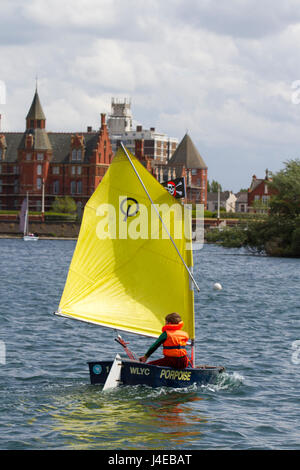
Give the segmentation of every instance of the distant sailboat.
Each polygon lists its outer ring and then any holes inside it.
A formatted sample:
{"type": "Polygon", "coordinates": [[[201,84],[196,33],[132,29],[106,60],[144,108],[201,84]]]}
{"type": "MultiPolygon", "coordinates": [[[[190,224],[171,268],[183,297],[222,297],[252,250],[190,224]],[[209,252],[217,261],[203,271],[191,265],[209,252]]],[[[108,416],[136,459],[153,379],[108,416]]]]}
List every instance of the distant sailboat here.
{"type": "Polygon", "coordinates": [[[179,370],[138,362],[126,347],[126,342],[117,341],[124,346],[129,358],[122,358],[118,355],[112,360],[102,360],[95,362],[89,362],[90,378],[92,384],[104,384],[104,389],[121,384],[128,385],[144,384],[152,386],[185,387],[194,383],[203,384],[216,381],[218,375],[225,369],[219,366],[195,366],[194,353],[195,323],[194,318],[194,300],[193,283],[199,289],[191,272],[193,263],[191,244],[186,232],[191,233],[191,228],[186,230],[186,225],[190,226],[182,215],[183,207],[150,173],[122,144],[103,179],[87,203],[85,208],[79,236],[58,310],[55,314],[98,325],[151,337],[158,337],[164,324],[165,315],[172,312],[179,312],[191,340],[191,367],[179,370]],[[154,220],[156,229],[149,236],[131,236],[134,229],[142,231],[147,225],[148,229],[154,220]],[[105,212],[112,208],[117,220],[105,219],[105,212]],[[158,211],[157,206],[166,208],[162,216],[158,211]],[[173,217],[170,229],[166,226],[171,217],[173,217]],[[147,217],[142,218],[143,210],[147,217]],[[174,235],[181,233],[180,238],[174,235]]]}
{"type": "Polygon", "coordinates": [[[23,232],[23,240],[26,241],[36,241],[40,238],[39,237],[29,232],[29,204],[28,193],[27,191],[26,199],[24,199],[21,207],[20,216],[20,231],[23,232]]]}

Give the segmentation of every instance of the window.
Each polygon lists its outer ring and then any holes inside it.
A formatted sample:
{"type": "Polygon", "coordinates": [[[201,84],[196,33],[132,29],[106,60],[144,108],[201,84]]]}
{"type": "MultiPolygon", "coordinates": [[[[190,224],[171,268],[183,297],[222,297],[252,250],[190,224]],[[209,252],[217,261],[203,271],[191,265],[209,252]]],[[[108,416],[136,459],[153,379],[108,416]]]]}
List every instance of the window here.
{"type": "Polygon", "coordinates": [[[13,170],[14,175],[15,174],[19,174],[19,167],[16,165],[14,165],[13,170]]]}
{"type": "Polygon", "coordinates": [[[2,193],[2,180],[0,180],[0,193],[2,193]]]}
{"type": "Polygon", "coordinates": [[[260,195],[255,195],[254,198],[255,201],[259,201],[260,199],[260,195]]]}
{"type": "Polygon", "coordinates": [[[39,161],[43,161],[44,159],[44,155],[42,153],[38,153],[37,156],[37,160],[39,161]]]}
{"type": "Polygon", "coordinates": [[[2,159],[3,151],[1,147],[0,150],[0,159],[2,159]]]}
{"type": "Polygon", "coordinates": [[[31,155],[32,154],[28,153],[26,155],[26,160],[29,161],[31,160],[31,155]]]}
{"type": "Polygon", "coordinates": [[[2,173],[2,165],[0,163],[0,173],[2,173]]]}
{"type": "Polygon", "coordinates": [[[70,190],[71,194],[75,194],[76,190],[76,183],[75,181],[71,181],[70,190]]]}
{"type": "Polygon", "coordinates": [[[81,161],[82,159],[82,150],[80,149],[73,149],[72,152],[72,161],[81,161]]]}
{"type": "Polygon", "coordinates": [[[14,183],[14,192],[16,195],[19,191],[19,187],[18,180],[15,180],[14,183]]]}
{"type": "Polygon", "coordinates": [[[83,182],[79,181],[77,183],[77,193],[80,194],[82,193],[82,183],[83,182]]]}
{"type": "Polygon", "coordinates": [[[41,120],[37,120],[37,128],[41,128],[41,120]]]}
{"type": "Polygon", "coordinates": [[[197,175],[197,169],[192,169],[192,175],[197,175]]]}
{"type": "Polygon", "coordinates": [[[268,186],[266,183],[265,186],[264,193],[267,194],[268,194],[268,186]]]}
{"type": "Polygon", "coordinates": [[[71,174],[74,175],[76,174],[76,168],[77,167],[73,166],[71,168],[71,174]]]}
{"type": "Polygon", "coordinates": [[[37,178],[36,182],[37,186],[37,189],[41,189],[42,185],[42,179],[41,178],[37,178]]]}
{"type": "Polygon", "coordinates": [[[37,165],[37,175],[42,175],[42,165],[37,165]]]}
{"type": "Polygon", "coordinates": [[[30,120],[30,128],[34,128],[34,120],[30,120]]]}
{"type": "Polygon", "coordinates": [[[81,175],[82,171],[82,167],[80,166],[78,166],[77,169],[77,174],[80,175],[81,175]]]}
{"type": "Polygon", "coordinates": [[[60,167],[58,166],[54,166],[52,169],[52,174],[59,174],[60,172],[60,167]]]}
{"type": "Polygon", "coordinates": [[[53,193],[55,194],[59,194],[59,181],[57,180],[55,180],[53,184],[53,193]]]}
{"type": "Polygon", "coordinates": [[[41,212],[42,204],[41,200],[37,200],[36,203],[36,210],[39,212],[41,212]]]}
{"type": "Polygon", "coordinates": [[[269,200],[269,196],[262,196],[262,200],[263,204],[268,205],[269,200]]]}

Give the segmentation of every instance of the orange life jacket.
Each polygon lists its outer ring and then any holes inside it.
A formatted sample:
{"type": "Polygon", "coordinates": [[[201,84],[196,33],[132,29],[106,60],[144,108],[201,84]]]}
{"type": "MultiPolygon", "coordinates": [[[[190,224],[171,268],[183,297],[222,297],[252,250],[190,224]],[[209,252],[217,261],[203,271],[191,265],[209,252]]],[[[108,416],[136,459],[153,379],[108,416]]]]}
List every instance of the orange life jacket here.
{"type": "Polygon", "coordinates": [[[162,331],[167,333],[167,338],[163,344],[163,352],[164,356],[173,357],[182,357],[187,355],[186,344],[189,338],[188,334],[184,331],[181,330],[183,326],[183,322],[176,324],[168,324],[163,327],[162,331]]]}

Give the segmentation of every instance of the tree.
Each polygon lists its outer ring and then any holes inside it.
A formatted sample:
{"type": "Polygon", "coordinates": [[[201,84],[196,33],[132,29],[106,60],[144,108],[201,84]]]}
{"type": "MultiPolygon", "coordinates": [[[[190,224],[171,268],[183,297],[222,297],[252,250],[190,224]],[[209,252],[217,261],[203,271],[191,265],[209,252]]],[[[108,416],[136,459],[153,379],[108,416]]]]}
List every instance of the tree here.
{"type": "Polygon", "coordinates": [[[285,256],[300,257],[300,159],[285,161],[285,168],[274,175],[272,180],[269,185],[273,192],[270,202],[270,212],[265,222],[259,224],[255,223],[248,228],[248,239],[246,243],[248,245],[256,246],[260,251],[263,247],[267,254],[278,256],[285,256]]]}
{"type": "Polygon", "coordinates": [[[213,180],[212,181],[210,184],[210,188],[209,192],[218,192],[219,187],[221,192],[222,191],[222,187],[221,186],[217,181],[213,180]]]}
{"type": "Polygon", "coordinates": [[[218,235],[220,243],[226,246],[245,246],[258,252],[264,252],[271,256],[300,257],[300,159],[285,161],[285,168],[274,175],[268,186],[274,191],[270,201],[269,212],[265,220],[255,220],[247,223],[246,227],[241,226],[237,227],[235,231],[229,231],[224,234],[218,235]]]}
{"type": "Polygon", "coordinates": [[[300,213],[300,159],[292,160],[285,163],[286,167],[273,176],[273,179],[269,186],[275,193],[271,200],[270,209],[270,215],[278,215],[290,217],[297,217],[300,213]]]}
{"type": "Polygon", "coordinates": [[[59,197],[61,198],[56,197],[54,202],[52,204],[52,209],[54,212],[61,213],[75,213],[77,209],[76,203],[75,203],[74,199],[69,196],[64,196],[66,197],[59,197]]]}

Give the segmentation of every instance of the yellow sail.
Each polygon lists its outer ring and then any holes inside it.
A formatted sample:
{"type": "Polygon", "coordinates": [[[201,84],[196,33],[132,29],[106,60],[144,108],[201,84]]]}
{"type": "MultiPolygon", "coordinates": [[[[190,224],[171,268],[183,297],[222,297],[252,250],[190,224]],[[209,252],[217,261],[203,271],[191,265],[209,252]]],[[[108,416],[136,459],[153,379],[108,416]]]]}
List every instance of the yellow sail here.
{"type": "MultiPolygon", "coordinates": [[[[179,313],[184,321],[184,328],[189,334],[190,338],[194,338],[194,301],[188,272],[153,208],[153,206],[123,149],[120,147],[106,174],[85,207],[81,228],[57,314],[109,327],[154,337],[160,335],[165,316],[173,312],[179,313]]],[[[192,251],[186,249],[187,243],[185,229],[186,222],[183,216],[183,208],[134,156],[128,152],[131,161],[148,191],[170,233],[176,244],[178,250],[187,266],[192,266],[192,251]]]]}

